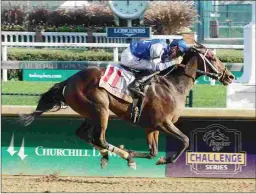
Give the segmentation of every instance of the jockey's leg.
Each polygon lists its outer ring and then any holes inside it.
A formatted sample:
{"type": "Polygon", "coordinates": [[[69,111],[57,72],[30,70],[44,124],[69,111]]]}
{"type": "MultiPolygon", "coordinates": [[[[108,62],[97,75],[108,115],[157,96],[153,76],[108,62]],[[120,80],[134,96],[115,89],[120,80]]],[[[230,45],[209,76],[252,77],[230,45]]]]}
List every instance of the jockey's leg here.
{"type": "Polygon", "coordinates": [[[132,91],[133,92],[134,92],[140,96],[144,96],[143,97],[146,95],[142,92],[144,91],[141,91],[140,86],[144,81],[144,77],[152,74],[153,73],[147,70],[144,70],[144,71],[140,73],[136,76],[134,81],[128,86],[128,89],[132,91]]]}

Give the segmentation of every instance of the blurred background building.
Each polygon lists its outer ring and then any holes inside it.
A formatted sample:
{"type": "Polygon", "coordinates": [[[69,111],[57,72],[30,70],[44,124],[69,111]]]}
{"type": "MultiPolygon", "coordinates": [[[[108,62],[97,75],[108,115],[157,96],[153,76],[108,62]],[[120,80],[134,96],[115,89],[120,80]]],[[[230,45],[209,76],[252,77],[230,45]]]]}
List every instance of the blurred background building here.
{"type": "MultiPolygon", "coordinates": [[[[200,23],[194,25],[191,30],[195,31],[198,35],[198,39],[207,41],[208,40],[220,38],[231,38],[239,40],[239,38],[243,38],[243,27],[249,23],[250,23],[252,14],[251,3],[253,1],[221,1],[215,0],[209,1],[196,0],[198,1],[182,1],[185,3],[195,6],[200,16],[200,23]]],[[[1,1],[2,9],[6,9],[10,8],[14,6],[19,6],[23,8],[21,9],[28,10],[35,9],[39,7],[43,7],[51,10],[55,10],[60,8],[73,9],[83,6],[90,6],[91,3],[96,3],[105,4],[108,2],[99,0],[95,1],[91,0],[85,1],[28,1],[12,1],[1,1]]]]}

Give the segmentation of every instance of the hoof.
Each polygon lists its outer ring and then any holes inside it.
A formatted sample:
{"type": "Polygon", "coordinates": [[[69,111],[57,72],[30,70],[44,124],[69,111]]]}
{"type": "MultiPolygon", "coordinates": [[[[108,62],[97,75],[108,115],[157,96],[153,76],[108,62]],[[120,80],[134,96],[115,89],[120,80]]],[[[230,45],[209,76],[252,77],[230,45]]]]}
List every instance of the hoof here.
{"type": "Polygon", "coordinates": [[[105,158],[101,158],[101,169],[104,169],[108,164],[108,160],[105,158]]]}
{"type": "Polygon", "coordinates": [[[130,162],[132,163],[128,163],[128,166],[133,169],[136,170],[136,163],[134,162],[130,162]]]}
{"type": "Polygon", "coordinates": [[[161,165],[166,164],[166,158],[164,157],[160,157],[158,161],[157,160],[156,165],[161,165]]]}
{"type": "Polygon", "coordinates": [[[135,170],[136,170],[136,164],[132,156],[130,154],[128,158],[127,157],[128,165],[129,167],[135,170]]]}
{"type": "Polygon", "coordinates": [[[168,159],[167,163],[171,163],[174,164],[177,160],[177,156],[176,158],[177,154],[176,153],[174,154],[169,158],[168,159]]]}

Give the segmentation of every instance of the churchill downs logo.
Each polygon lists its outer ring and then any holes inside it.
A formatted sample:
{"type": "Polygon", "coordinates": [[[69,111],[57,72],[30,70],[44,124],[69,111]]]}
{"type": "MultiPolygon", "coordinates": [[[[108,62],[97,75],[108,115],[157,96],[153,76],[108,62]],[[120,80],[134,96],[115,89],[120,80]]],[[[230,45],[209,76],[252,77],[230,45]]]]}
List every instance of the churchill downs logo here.
{"type": "MultiPolygon", "coordinates": [[[[95,157],[99,157],[101,156],[100,152],[93,147],[93,149],[74,149],[56,148],[52,148],[40,146],[36,146],[34,151],[35,155],[42,157],[42,156],[47,157],[95,157]]],[[[15,156],[15,155],[19,156],[21,160],[23,160],[28,157],[31,157],[31,151],[29,155],[26,149],[30,146],[25,146],[25,137],[22,138],[22,142],[20,146],[20,148],[14,147],[14,142],[15,136],[13,132],[8,149],[6,150],[10,155],[11,156],[15,156]]],[[[116,153],[108,152],[110,157],[120,157],[116,153]]]]}
{"type": "Polygon", "coordinates": [[[191,150],[187,152],[186,157],[186,164],[191,166],[191,171],[197,174],[236,174],[242,171],[242,166],[246,166],[246,153],[242,152],[241,132],[234,129],[228,129],[224,126],[215,124],[216,125],[211,125],[205,128],[199,128],[194,130],[191,135],[191,150]]]}

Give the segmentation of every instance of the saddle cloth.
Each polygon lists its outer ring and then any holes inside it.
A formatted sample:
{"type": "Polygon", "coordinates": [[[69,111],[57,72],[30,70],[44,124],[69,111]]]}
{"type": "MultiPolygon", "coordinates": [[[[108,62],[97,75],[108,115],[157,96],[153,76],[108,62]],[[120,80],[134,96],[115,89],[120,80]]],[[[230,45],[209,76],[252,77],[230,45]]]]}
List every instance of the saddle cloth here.
{"type": "Polygon", "coordinates": [[[129,103],[131,103],[134,101],[133,100],[128,89],[127,88],[129,84],[133,81],[134,81],[135,77],[132,72],[126,70],[118,64],[109,64],[104,74],[101,78],[99,83],[99,87],[103,88],[113,95],[129,103]]]}

